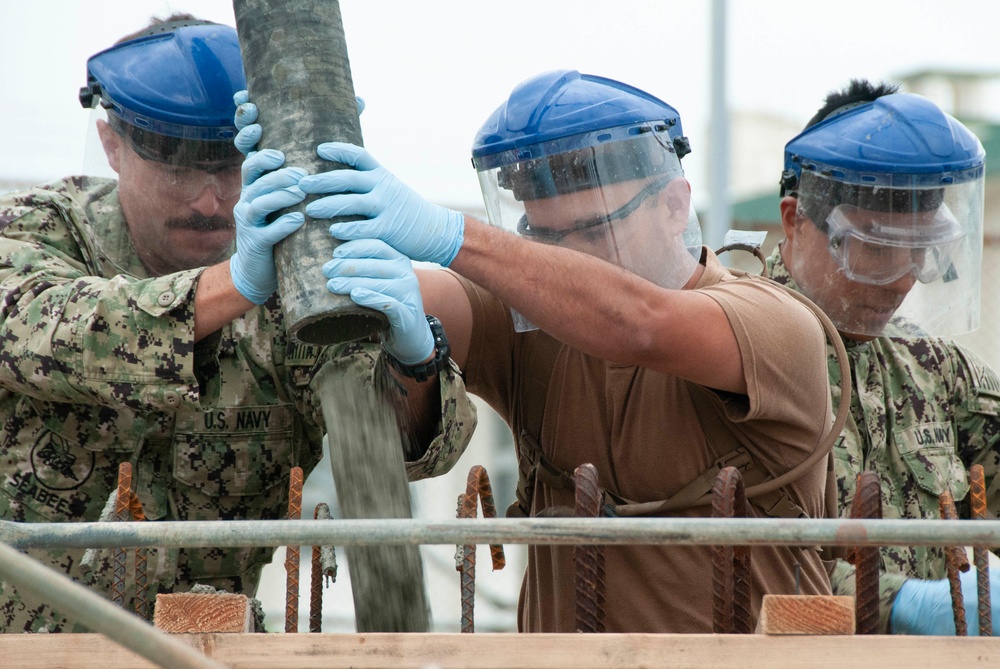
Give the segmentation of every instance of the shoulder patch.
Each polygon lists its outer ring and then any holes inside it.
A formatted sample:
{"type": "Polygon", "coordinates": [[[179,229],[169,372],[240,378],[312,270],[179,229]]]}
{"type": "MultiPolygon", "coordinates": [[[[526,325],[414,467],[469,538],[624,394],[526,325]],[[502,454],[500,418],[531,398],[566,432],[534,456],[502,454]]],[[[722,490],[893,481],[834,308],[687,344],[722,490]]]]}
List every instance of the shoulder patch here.
{"type": "Polygon", "coordinates": [[[976,354],[960,345],[956,350],[968,370],[970,386],[979,394],[988,394],[1000,398],[1000,380],[992,368],[976,354]]]}

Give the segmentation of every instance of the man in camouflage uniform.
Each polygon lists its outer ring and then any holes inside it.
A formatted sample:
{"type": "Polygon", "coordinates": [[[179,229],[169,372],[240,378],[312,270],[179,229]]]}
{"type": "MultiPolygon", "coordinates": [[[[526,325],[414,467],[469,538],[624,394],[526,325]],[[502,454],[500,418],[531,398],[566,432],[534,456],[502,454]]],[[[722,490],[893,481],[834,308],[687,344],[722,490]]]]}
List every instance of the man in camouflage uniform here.
{"type": "MultiPolygon", "coordinates": [[[[983,149],[971,132],[921,97],[896,93],[896,87],[854,80],[845,90],[833,93],[801,134],[786,145],[786,169],[782,179],[781,217],[786,237],[766,262],[770,277],[808,296],[827,312],[841,333],[850,359],[852,402],[845,429],[834,449],[841,516],[849,516],[859,472],[875,471],[881,481],[883,518],[939,518],[939,494],[949,490],[968,518],[968,468],[979,463],[985,470],[990,515],[1000,513],[1000,490],[996,476],[1000,462],[1000,382],[993,370],[968,349],[931,333],[958,334],[978,326],[979,251],[981,247],[983,149]],[[944,289],[929,300],[920,297],[944,289]]],[[[955,634],[942,548],[889,546],[881,549],[881,632],[928,634],[955,634]]],[[[854,566],[839,559],[831,575],[835,594],[854,595],[854,566]]],[[[974,568],[962,576],[970,634],[978,631],[974,568]]],[[[834,404],[845,386],[832,347],[829,367],[834,404]]],[[[994,612],[1000,599],[1000,587],[994,586],[994,612]]],[[[994,629],[1000,634],[1000,615],[993,613],[994,629]]]]}
{"type": "MultiPolygon", "coordinates": [[[[242,165],[256,182],[241,191],[241,156],[232,145],[233,93],[246,87],[235,30],[176,14],[90,58],[84,104],[99,100],[108,117],[97,122],[103,147],[118,179],[75,177],[0,197],[0,519],[22,522],[96,521],[116,488],[119,463],[133,464],[133,487],[147,520],[275,519],[286,516],[290,468],[298,465],[307,475],[322,457],[323,418],[313,379],[327,365],[373,382],[377,349],[367,343],[321,348],[294,343],[285,331],[271,247],[302,224],[302,214],[287,214],[266,225],[265,216],[304,199],[294,184],[302,173],[281,168],[281,153],[261,150],[242,165]]],[[[271,548],[155,550],[149,561],[150,592],[188,591],[196,583],[253,596],[271,548]]],[[[0,631],[84,631],[84,621],[21,594],[5,582],[0,593],[0,631]]],[[[464,447],[476,420],[454,364],[441,369],[442,424],[426,451],[464,447]]],[[[107,595],[110,579],[106,563],[82,564],[84,550],[29,550],[34,557],[107,595]]]]}

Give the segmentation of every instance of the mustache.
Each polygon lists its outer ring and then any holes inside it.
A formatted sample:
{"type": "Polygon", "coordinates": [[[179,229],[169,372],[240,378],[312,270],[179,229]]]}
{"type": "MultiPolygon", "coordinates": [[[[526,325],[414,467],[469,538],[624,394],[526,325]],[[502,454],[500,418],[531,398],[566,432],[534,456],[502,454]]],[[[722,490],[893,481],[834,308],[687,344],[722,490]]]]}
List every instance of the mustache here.
{"type": "Polygon", "coordinates": [[[166,225],[168,229],[182,229],[196,231],[209,231],[232,230],[236,228],[233,221],[221,216],[206,216],[198,214],[193,214],[183,218],[175,218],[167,220],[166,225]]]}

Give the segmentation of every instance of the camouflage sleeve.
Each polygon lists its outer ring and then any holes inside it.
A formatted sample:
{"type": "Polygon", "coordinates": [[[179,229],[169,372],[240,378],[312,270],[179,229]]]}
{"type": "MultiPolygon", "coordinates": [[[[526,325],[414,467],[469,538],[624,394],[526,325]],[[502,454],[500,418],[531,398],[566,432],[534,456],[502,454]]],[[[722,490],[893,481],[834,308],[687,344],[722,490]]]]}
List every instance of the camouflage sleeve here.
{"type": "Polygon", "coordinates": [[[978,355],[956,344],[957,362],[957,377],[954,421],[956,426],[958,454],[966,468],[979,463],[984,469],[987,497],[988,512],[994,518],[1000,518],[1000,462],[1000,381],[994,371],[978,355]]]}
{"type": "MultiPolygon", "coordinates": [[[[466,391],[460,371],[455,363],[450,361],[448,367],[439,373],[441,414],[436,433],[428,447],[418,459],[406,462],[406,474],[411,481],[437,476],[445,473],[451,469],[466,449],[477,424],[476,408],[466,391]]],[[[382,392],[398,392],[379,381],[391,373],[381,368],[381,345],[362,342],[353,342],[330,347],[324,356],[323,365],[330,366],[342,373],[358,375],[366,383],[382,392]]],[[[316,413],[317,420],[321,420],[321,401],[313,387],[311,402],[316,413]]]]}
{"type": "Polygon", "coordinates": [[[198,270],[141,281],[122,275],[106,278],[91,276],[84,253],[61,212],[48,206],[17,206],[8,202],[0,203],[0,342],[0,364],[6,389],[59,402],[103,404],[137,409],[175,409],[183,402],[198,402],[198,390],[193,361],[193,292],[198,270]]]}
{"type": "Polygon", "coordinates": [[[407,476],[412,481],[436,476],[447,473],[457,462],[468,445],[477,424],[477,415],[475,406],[466,391],[460,371],[454,361],[449,361],[450,365],[439,373],[441,412],[439,431],[421,458],[406,463],[407,476]]]}
{"type": "MultiPolygon", "coordinates": [[[[889,573],[880,569],[879,578],[879,595],[880,609],[878,633],[883,634],[889,634],[891,608],[898,590],[907,579],[905,575],[898,573],[889,573]]],[[[844,559],[837,559],[830,575],[833,595],[854,597],[856,593],[855,580],[855,567],[844,559]]]]}

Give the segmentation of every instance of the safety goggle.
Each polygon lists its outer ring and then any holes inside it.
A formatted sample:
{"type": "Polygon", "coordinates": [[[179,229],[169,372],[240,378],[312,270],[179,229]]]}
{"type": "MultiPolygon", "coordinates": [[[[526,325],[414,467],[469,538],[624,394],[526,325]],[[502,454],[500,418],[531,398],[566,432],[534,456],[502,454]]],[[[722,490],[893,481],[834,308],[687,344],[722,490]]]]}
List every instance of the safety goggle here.
{"type": "Polygon", "coordinates": [[[943,204],[934,210],[925,212],[876,212],[849,205],[837,205],[826,219],[830,252],[850,280],[873,285],[888,285],[911,273],[922,283],[930,283],[955,272],[952,259],[964,236],[964,231],[947,206],[943,204]]]}
{"type": "Polygon", "coordinates": [[[242,187],[242,155],[219,142],[184,142],[178,139],[154,134],[140,135],[145,141],[138,141],[136,133],[141,132],[130,126],[124,127],[120,122],[112,123],[112,128],[127,141],[130,148],[150,169],[156,172],[158,185],[185,202],[191,202],[204,192],[206,188],[211,188],[219,199],[228,200],[238,196],[242,187]],[[193,157],[197,161],[194,166],[186,160],[193,157]]]}
{"type": "Polygon", "coordinates": [[[555,244],[572,234],[601,226],[607,225],[617,220],[625,219],[637,210],[646,200],[662,191],[666,184],[678,175],[669,173],[661,176],[649,183],[625,204],[609,214],[596,216],[579,222],[575,225],[565,229],[535,228],[529,226],[527,215],[522,215],[517,224],[517,231],[520,236],[544,243],[555,244]]]}
{"type": "Polygon", "coordinates": [[[161,176],[159,180],[162,186],[170,191],[174,195],[185,202],[189,202],[196,199],[208,188],[212,189],[218,198],[222,200],[229,200],[239,195],[242,186],[241,173],[241,168],[239,164],[226,166],[210,171],[194,168],[147,161],[155,166],[161,176]]]}

